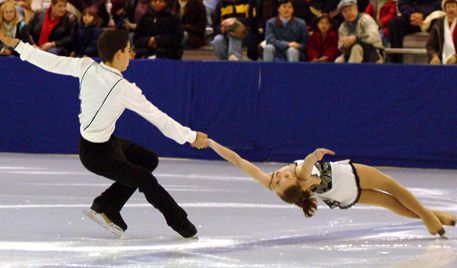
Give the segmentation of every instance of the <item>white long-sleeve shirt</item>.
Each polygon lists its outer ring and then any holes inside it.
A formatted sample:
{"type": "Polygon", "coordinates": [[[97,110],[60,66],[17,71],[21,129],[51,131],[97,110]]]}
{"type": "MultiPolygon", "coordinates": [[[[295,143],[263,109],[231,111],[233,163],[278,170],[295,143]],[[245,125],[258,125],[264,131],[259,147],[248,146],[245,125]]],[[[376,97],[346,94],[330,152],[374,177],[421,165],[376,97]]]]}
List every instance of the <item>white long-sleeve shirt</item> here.
{"type": "Polygon", "coordinates": [[[20,55],[20,57],[23,61],[27,61],[43,69],[50,72],[64,75],[68,75],[79,78],[80,88],[81,111],[79,115],[80,127],[80,132],[83,138],[94,143],[100,143],[108,141],[114,131],[116,122],[126,108],[137,113],[158,128],[165,136],[174,140],[181,145],[187,142],[191,143],[195,141],[196,137],[196,132],[188,128],[183,126],[161,111],[144,97],[140,89],[133,83],[128,82],[122,75],[121,72],[102,63],[100,64],[89,58],[73,58],[57,56],[40,50],[28,44],[20,42],[15,49],[20,55]]]}

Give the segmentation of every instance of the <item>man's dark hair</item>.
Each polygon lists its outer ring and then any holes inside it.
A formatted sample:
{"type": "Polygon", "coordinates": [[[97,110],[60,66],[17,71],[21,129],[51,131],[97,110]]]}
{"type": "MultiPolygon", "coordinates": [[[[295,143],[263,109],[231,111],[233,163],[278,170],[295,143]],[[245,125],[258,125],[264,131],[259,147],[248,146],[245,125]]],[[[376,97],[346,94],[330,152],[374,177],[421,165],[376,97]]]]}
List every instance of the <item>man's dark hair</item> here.
{"type": "Polygon", "coordinates": [[[116,52],[120,50],[123,51],[127,46],[129,41],[129,37],[128,32],[122,30],[118,30],[114,29],[115,30],[107,30],[102,33],[99,38],[97,42],[97,46],[99,55],[103,62],[112,62],[113,59],[116,52]]]}

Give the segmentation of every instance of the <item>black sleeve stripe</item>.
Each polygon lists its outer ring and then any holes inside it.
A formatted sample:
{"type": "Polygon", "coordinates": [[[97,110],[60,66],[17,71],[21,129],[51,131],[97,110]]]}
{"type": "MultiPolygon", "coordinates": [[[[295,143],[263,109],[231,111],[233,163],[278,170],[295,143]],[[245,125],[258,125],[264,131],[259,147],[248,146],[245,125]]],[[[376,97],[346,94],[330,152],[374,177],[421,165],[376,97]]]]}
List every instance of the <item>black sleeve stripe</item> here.
{"type": "Polygon", "coordinates": [[[105,102],[117,84],[122,80],[124,79],[122,78],[118,80],[110,90],[109,92],[102,103],[100,107],[97,111],[94,116],[90,122],[84,129],[84,131],[90,126],[96,117],[103,106],[105,102]]]}
{"type": "Polygon", "coordinates": [[[80,83],[80,88],[81,90],[81,86],[84,78],[87,72],[90,68],[91,67],[97,62],[93,62],[93,64],[92,62],[88,68],[87,68],[82,77],[80,83]]]}

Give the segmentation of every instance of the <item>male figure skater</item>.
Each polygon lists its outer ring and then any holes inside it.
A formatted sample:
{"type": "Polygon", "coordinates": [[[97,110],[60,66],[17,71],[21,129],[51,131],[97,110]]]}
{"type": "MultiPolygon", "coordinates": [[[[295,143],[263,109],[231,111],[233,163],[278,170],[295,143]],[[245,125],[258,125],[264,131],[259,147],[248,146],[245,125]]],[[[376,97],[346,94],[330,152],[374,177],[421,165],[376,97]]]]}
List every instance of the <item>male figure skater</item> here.
{"type": "Polygon", "coordinates": [[[187,218],[187,214],[175,201],[151,173],[158,166],[158,157],[152,152],[132,142],[120,139],[113,135],[116,122],[126,108],[136,112],[155,126],[166,136],[181,144],[188,142],[194,147],[201,149],[207,147],[207,135],[184,127],[161,111],[148,101],[137,86],[123,78],[122,73],[129,65],[131,46],[127,32],[116,30],[108,30],[101,35],[97,44],[102,63],[98,63],[89,58],[74,58],[60,57],[40,50],[17,39],[7,38],[0,31],[0,41],[20,54],[20,58],[50,72],[78,77],[80,82],[80,89],[81,111],[79,115],[81,137],[79,145],[79,154],[81,162],[89,171],[115,181],[108,189],[95,199],[90,209],[86,214],[120,237],[128,227],[120,215],[121,209],[137,188],[143,193],[148,201],[163,214],[168,225],[182,236],[188,238],[196,235],[197,231],[195,227],[187,218]]]}

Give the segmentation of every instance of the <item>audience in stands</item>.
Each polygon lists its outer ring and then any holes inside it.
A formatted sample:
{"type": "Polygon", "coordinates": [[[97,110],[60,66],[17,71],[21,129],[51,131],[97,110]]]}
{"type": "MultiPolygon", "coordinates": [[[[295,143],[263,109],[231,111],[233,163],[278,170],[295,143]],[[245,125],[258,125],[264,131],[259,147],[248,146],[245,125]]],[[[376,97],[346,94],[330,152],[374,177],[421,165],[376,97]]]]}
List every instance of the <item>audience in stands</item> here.
{"type": "MultiPolygon", "coordinates": [[[[7,1],[1,5],[0,10],[0,31],[7,37],[20,39],[21,41],[28,42],[28,37],[27,28],[24,21],[20,18],[16,9],[16,3],[13,1],[7,1]]],[[[0,43],[0,56],[12,56],[19,55],[11,48],[7,47],[0,43]]]]}
{"type": "Polygon", "coordinates": [[[457,59],[456,56],[457,32],[457,0],[442,0],[442,7],[445,12],[445,16],[436,20],[430,34],[426,47],[430,62],[430,64],[455,64],[457,59]]]}
{"type": "Polygon", "coordinates": [[[365,10],[365,12],[374,18],[377,23],[380,27],[380,32],[384,47],[387,47],[390,43],[389,31],[388,27],[391,20],[397,16],[397,0],[372,0],[365,10]]]}
{"type": "Polygon", "coordinates": [[[72,43],[77,25],[77,21],[75,16],[66,11],[67,0],[52,0],[51,5],[48,9],[37,12],[29,24],[30,36],[30,41],[41,49],[54,54],[63,55],[68,55],[72,49],[72,43]]]}
{"type": "Polygon", "coordinates": [[[134,42],[135,46],[136,58],[157,58],[182,59],[183,51],[181,44],[183,37],[183,30],[179,19],[177,15],[173,14],[171,10],[172,6],[171,0],[151,0],[151,7],[145,15],[138,22],[134,36],[134,42]]]}
{"type": "Polygon", "coordinates": [[[16,4],[16,9],[18,12],[20,18],[21,18],[27,25],[32,17],[33,17],[34,13],[34,12],[31,7],[32,0],[15,0],[16,4]]]}
{"type": "Polygon", "coordinates": [[[184,33],[184,37],[182,43],[184,47],[197,48],[205,44],[205,38],[207,22],[207,18],[206,9],[201,0],[176,0],[173,8],[173,12],[179,16],[184,33]]]}
{"type": "Polygon", "coordinates": [[[121,21],[125,12],[125,10],[124,8],[126,4],[126,0],[111,0],[111,7],[110,14],[112,17],[113,21],[115,25],[121,25],[121,21]]]}
{"type": "Polygon", "coordinates": [[[333,23],[329,15],[325,14],[316,19],[314,30],[309,40],[307,46],[307,53],[308,61],[313,62],[334,62],[336,58],[340,55],[338,48],[338,33],[334,29],[333,23]]]}
{"type": "Polygon", "coordinates": [[[97,41],[101,31],[98,25],[98,21],[99,19],[96,13],[92,9],[88,8],[82,13],[82,17],[78,26],[75,37],[74,46],[74,50],[71,54],[71,56],[81,57],[85,56],[92,57],[98,57],[97,41]]]}
{"type": "Polygon", "coordinates": [[[214,32],[217,34],[211,42],[211,46],[212,46],[217,58],[221,60],[240,60],[242,55],[242,46],[247,46],[247,57],[253,60],[257,60],[258,56],[258,52],[257,47],[259,43],[259,2],[256,0],[220,0],[216,7],[213,23],[214,32]]]}
{"type": "Polygon", "coordinates": [[[307,26],[304,20],[301,19],[294,16],[294,8],[292,4],[292,0],[278,0],[278,16],[274,17],[267,21],[265,34],[266,38],[266,44],[263,50],[263,61],[271,61],[275,60],[280,61],[297,62],[306,58],[305,51],[308,34],[307,26]]]}
{"type": "Polygon", "coordinates": [[[377,24],[372,17],[364,13],[358,12],[357,0],[341,0],[338,7],[345,20],[340,26],[339,31],[339,36],[338,49],[343,53],[335,61],[339,63],[345,62],[354,63],[382,63],[383,61],[380,51],[383,47],[377,24]]]}
{"type": "MultiPolygon", "coordinates": [[[[388,27],[390,36],[391,48],[403,48],[403,39],[405,35],[417,32],[421,30],[420,26],[423,22],[426,17],[435,10],[439,10],[441,6],[441,0],[398,0],[398,8],[401,15],[396,17],[392,19],[388,27]]],[[[394,54],[390,56],[390,61],[396,63],[401,63],[403,59],[401,54],[394,54]]]]}

